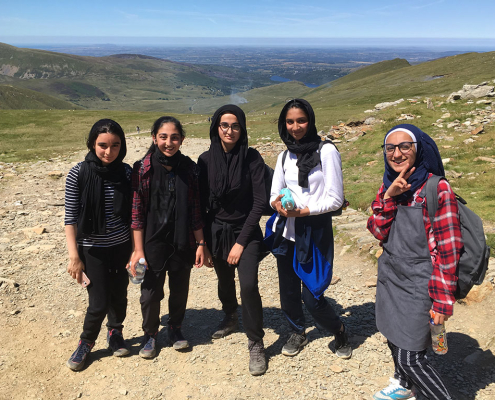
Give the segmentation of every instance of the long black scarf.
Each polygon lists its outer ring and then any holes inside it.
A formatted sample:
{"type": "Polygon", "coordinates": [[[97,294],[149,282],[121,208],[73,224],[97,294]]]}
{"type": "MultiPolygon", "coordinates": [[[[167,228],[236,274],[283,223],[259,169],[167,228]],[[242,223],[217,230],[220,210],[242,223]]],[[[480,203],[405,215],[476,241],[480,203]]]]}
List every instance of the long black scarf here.
{"type": "Polygon", "coordinates": [[[171,157],[164,156],[157,147],[151,156],[163,166],[168,166],[173,167],[171,171],[175,176],[170,184],[172,186],[176,196],[175,207],[174,245],[181,251],[189,251],[190,247],[189,234],[190,234],[189,201],[189,192],[194,190],[189,183],[189,179],[190,169],[194,163],[190,158],[178,151],[171,157]]]}
{"type": "Polygon", "coordinates": [[[226,105],[221,107],[214,113],[210,128],[210,135],[211,143],[209,151],[208,170],[208,181],[210,190],[209,205],[211,210],[216,210],[223,207],[225,201],[225,197],[240,189],[242,183],[243,169],[248,149],[248,144],[246,124],[246,118],[244,112],[237,105],[226,105]],[[231,151],[227,154],[223,149],[218,132],[221,116],[225,114],[232,114],[236,116],[241,128],[240,138],[231,151]]]}
{"type": "Polygon", "coordinates": [[[294,99],[287,103],[282,110],[279,117],[278,124],[279,134],[282,140],[286,145],[289,151],[299,156],[296,164],[299,170],[298,177],[298,185],[306,189],[309,184],[308,179],[309,171],[320,163],[320,154],[317,152],[321,139],[318,135],[315,123],[315,115],[310,103],[303,99],[294,99]],[[288,110],[295,104],[299,104],[308,117],[308,130],[304,137],[297,143],[293,136],[288,133],[286,125],[286,117],[288,110]]]}
{"type": "Polygon", "coordinates": [[[95,234],[106,234],[104,180],[112,182],[114,186],[113,209],[115,215],[119,216],[125,223],[129,222],[130,215],[131,193],[131,186],[126,174],[125,166],[122,161],[126,153],[125,143],[121,143],[121,150],[117,159],[107,166],[103,166],[100,160],[92,150],[86,155],[85,160],[81,165],[78,178],[79,189],[81,194],[81,199],[82,207],[78,221],[78,236],[83,237],[95,234]]]}

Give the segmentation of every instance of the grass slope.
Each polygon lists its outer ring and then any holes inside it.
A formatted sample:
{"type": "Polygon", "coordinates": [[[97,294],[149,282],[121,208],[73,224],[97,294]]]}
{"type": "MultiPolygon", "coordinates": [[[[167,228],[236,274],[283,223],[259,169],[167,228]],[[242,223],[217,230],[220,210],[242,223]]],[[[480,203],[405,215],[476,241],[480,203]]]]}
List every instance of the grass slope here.
{"type": "Polygon", "coordinates": [[[0,109],[19,109],[23,108],[32,109],[74,109],[79,107],[69,102],[58,99],[35,91],[4,85],[0,85],[0,109]]]}

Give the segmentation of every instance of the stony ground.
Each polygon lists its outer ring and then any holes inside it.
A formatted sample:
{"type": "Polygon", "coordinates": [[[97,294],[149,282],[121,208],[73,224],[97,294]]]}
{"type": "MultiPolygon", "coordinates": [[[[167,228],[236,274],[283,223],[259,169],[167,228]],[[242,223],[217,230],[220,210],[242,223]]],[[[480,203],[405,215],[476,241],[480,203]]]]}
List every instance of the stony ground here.
{"type": "MultiPolygon", "coordinates": [[[[124,333],[132,349],[131,356],[116,359],[106,349],[104,328],[83,372],[71,372],[64,363],[76,347],[87,305],[87,293],[70,278],[66,271],[67,256],[63,226],[64,180],[69,168],[84,157],[82,152],[67,158],[59,158],[34,164],[0,165],[0,343],[0,399],[74,399],[78,398],[191,399],[370,399],[375,391],[387,385],[393,370],[393,364],[383,337],[376,330],[374,318],[376,267],[369,257],[356,249],[369,242],[365,229],[366,215],[349,209],[336,223],[341,227],[336,250],[335,276],[339,278],[326,292],[326,296],[341,314],[352,332],[353,356],[351,360],[340,360],[331,352],[332,338],[317,329],[308,315],[308,334],[310,342],[298,356],[291,358],[281,355],[281,349],[290,332],[280,309],[275,261],[270,255],[261,263],[259,277],[264,309],[265,341],[269,363],[268,373],[260,377],[252,377],[248,371],[247,339],[242,330],[224,339],[211,341],[210,334],[222,317],[221,307],[216,295],[216,279],[214,271],[204,268],[193,270],[189,301],[183,331],[193,347],[187,352],[178,352],[169,347],[163,326],[158,341],[161,348],[155,360],[143,360],[138,355],[142,332],[139,302],[139,287],[130,284],[128,313],[124,333]]],[[[446,356],[431,355],[432,362],[442,373],[458,400],[495,400],[495,321],[493,317],[495,297],[492,290],[481,304],[456,305],[455,315],[448,323],[450,351],[446,356]]],[[[129,163],[141,157],[149,142],[148,138],[132,137],[129,141],[129,163]]],[[[184,143],[184,152],[194,159],[207,148],[207,140],[190,139],[184,143]]],[[[167,304],[164,300],[162,323],[167,321],[167,304]]]]}

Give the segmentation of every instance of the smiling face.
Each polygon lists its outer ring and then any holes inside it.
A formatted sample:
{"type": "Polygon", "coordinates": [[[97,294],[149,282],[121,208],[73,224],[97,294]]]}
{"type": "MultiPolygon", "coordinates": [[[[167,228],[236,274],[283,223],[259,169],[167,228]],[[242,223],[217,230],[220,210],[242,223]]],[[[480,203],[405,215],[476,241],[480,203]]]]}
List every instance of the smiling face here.
{"type": "Polygon", "coordinates": [[[169,122],[163,124],[158,130],[155,136],[153,136],[153,142],[157,147],[165,156],[170,157],[177,153],[184,139],[177,128],[174,123],[169,122]]]}
{"type": "MultiPolygon", "coordinates": [[[[402,172],[405,168],[410,169],[414,165],[416,158],[416,144],[413,144],[411,150],[410,150],[404,154],[400,151],[398,147],[395,147],[393,153],[386,153],[386,158],[388,163],[393,170],[398,173],[402,172]]],[[[405,132],[401,131],[397,131],[389,135],[386,141],[386,144],[390,144],[397,145],[403,142],[411,142],[414,140],[405,132]]]]}
{"type": "Polygon", "coordinates": [[[93,147],[95,151],[96,156],[101,160],[103,166],[106,166],[116,160],[120,152],[121,146],[121,140],[119,136],[115,134],[111,133],[101,133],[96,137],[95,143],[93,147]]]}
{"type": "Polygon", "coordinates": [[[298,108],[291,108],[287,111],[286,118],[286,127],[288,132],[297,142],[303,138],[306,134],[308,130],[309,120],[307,115],[302,109],[298,108]]]}
{"type": "Polygon", "coordinates": [[[239,124],[238,120],[236,116],[232,114],[223,114],[220,119],[218,128],[218,132],[221,142],[224,151],[229,152],[233,149],[240,138],[241,134],[241,129],[232,130],[232,124],[236,129],[239,124]],[[225,132],[220,125],[224,124],[228,124],[229,126],[225,132]]]}

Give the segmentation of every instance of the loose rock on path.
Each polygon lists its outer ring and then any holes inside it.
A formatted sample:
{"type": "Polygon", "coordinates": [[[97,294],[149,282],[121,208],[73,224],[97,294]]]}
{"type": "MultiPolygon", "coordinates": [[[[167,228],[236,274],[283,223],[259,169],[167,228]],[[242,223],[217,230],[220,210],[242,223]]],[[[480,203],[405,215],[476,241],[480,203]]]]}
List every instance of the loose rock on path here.
{"type": "MultiPolygon", "coordinates": [[[[162,302],[162,326],[158,338],[160,350],[155,360],[144,360],[137,355],[142,334],[138,286],[130,284],[128,293],[129,303],[123,336],[133,348],[129,357],[115,358],[107,351],[104,327],[83,371],[73,373],[64,364],[77,345],[87,304],[87,293],[65,272],[68,261],[63,224],[65,177],[70,168],[85,155],[82,151],[70,157],[19,165],[2,164],[0,215],[0,399],[69,399],[86,398],[109,399],[288,399],[370,399],[373,393],[387,385],[393,370],[393,362],[383,337],[376,330],[374,313],[376,266],[366,254],[357,250],[372,243],[365,229],[366,215],[351,209],[334,221],[342,227],[335,253],[334,282],[324,294],[342,316],[352,333],[353,357],[349,360],[338,359],[332,352],[333,338],[316,327],[307,313],[309,344],[294,358],[282,356],[280,350],[291,332],[280,309],[278,283],[275,261],[270,255],[260,264],[259,283],[264,308],[265,342],[269,363],[267,374],[253,378],[248,371],[247,339],[243,330],[213,342],[209,336],[223,316],[217,295],[215,271],[204,267],[192,271],[190,293],[183,331],[193,347],[187,352],[177,352],[170,347],[166,339],[167,301],[162,302]]],[[[494,296],[492,292],[482,303],[469,306],[456,305],[454,317],[448,323],[450,351],[445,357],[431,355],[432,364],[442,373],[457,399],[495,400],[495,359],[492,352],[495,347],[494,296]]],[[[128,139],[127,162],[131,163],[142,156],[150,143],[149,138],[133,137],[128,139]]],[[[186,139],[182,151],[195,160],[208,147],[208,140],[186,139]]]]}

